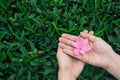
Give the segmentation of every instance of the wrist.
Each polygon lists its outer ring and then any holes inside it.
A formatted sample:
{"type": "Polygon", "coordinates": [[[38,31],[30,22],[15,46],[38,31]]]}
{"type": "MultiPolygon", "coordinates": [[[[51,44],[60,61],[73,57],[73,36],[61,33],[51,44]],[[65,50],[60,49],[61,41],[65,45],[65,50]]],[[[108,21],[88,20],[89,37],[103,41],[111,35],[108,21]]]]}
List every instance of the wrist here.
{"type": "Polygon", "coordinates": [[[120,79],[120,71],[119,73],[120,66],[119,62],[120,60],[120,56],[114,52],[113,56],[111,58],[109,64],[108,62],[108,67],[104,69],[106,70],[118,79],[120,79]]]}
{"type": "Polygon", "coordinates": [[[76,77],[73,75],[72,74],[70,71],[66,71],[60,70],[58,72],[58,80],[76,80],[76,77]]]}
{"type": "Polygon", "coordinates": [[[112,66],[114,62],[115,58],[116,60],[116,55],[117,55],[113,50],[109,52],[108,51],[108,55],[105,60],[103,65],[101,67],[106,70],[109,70],[112,66]]]}
{"type": "Polygon", "coordinates": [[[120,55],[116,54],[113,50],[112,55],[108,60],[110,62],[106,63],[108,64],[107,67],[104,67],[105,70],[110,70],[110,69],[114,67],[112,66],[114,66],[116,61],[118,61],[119,56],[120,55]]]}

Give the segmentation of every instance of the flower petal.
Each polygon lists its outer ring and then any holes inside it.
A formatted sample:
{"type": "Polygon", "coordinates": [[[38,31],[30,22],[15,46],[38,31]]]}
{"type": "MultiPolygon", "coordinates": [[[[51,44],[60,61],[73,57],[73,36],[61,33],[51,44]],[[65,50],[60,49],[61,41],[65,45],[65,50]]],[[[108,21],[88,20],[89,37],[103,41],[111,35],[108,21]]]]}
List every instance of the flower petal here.
{"type": "Polygon", "coordinates": [[[87,51],[89,51],[93,48],[89,45],[85,45],[87,46],[84,46],[83,50],[86,52],[87,51]]]}
{"type": "Polygon", "coordinates": [[[75,55],[79,55],[80,54],[78,49],[74,49],[74,53],[75,55]]]}
{"type": "Polygon", "coordinates": [[[73,47],[78,48],[79,48],[79,44],[75,42],[73,42],[72,45],[73,47]]]}
{"type": "Polygon", "coordinates": [[[92,48],[89,44],[89,40],[87,39],[81,38],[83,37],[78,37],[75,43],[74,41],[72,44],[73,47],[75,47],[74,52],[76,55],[81,54],[83,55],[84,54],[88,51],[92,49],[92,48]]]}
{"type": "Polygon", "coordinates": [[[84,41],[85,40],[81,37],[78,37],[76,41],[78,43],[80,43],[84,41]]]}
{"type": "Polygon", "coordinates": [[[85,45],[89,44],[88,39],[84,39],[84,42],[83,40],[84,45],[85,45]]]}
{"type": "Polygon", "coordinates": [[[91,46],[87,46],[87,49],[85,50],[89,51],[93,48],[91,46]]]}
{"type": "Polygon", "coordinates": [[[82,54],[82,55],[86,53],[84,50],[79,50],[80,54],[82,54]]]}

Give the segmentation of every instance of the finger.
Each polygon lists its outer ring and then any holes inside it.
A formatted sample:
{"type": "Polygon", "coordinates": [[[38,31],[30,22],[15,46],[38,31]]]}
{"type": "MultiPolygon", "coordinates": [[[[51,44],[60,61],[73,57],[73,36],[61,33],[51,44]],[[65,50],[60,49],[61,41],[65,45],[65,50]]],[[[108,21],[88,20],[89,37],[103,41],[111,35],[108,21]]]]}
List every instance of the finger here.
{"type": "Polygon", "coordinates": [[[72,50],[73,52],[74,48],[65,44],[60,42],[58,45],[62,48],[65,49],[72,50]]]}
{"type": "Polygon", "coordinates": [[[89,34],[93,35],[95,33],[92,31],[90,31],[89,34]]]}
{"type": "Polygon", "coordinates": [[[81,31],[80,36],[84,37],[82,38],[87,38],[92,42],[93,42],[99,39],[100,38],[93,36],[95,35],[86,34],[82,32],[81,31]]]}
{"type": "Polygon", "coordinates": [[[74,50],[63,49],[63,52],[70,56],[71,56],[77,59],[81,60],[82,56],[83,55],[75,55],[73,51],[74,50]]]}
{"type": "Polygon", "coordinates": [[[82,61],[86,63],[90,63],[89,59],[90,61],[89,57],[89,54],[85,53],[87,54],[81,55],[75,55],[73,51],[72,50],[64,49],[63,48],[63,52],[68,55],[72,57],[82,61]]]}
{"type": "Polygon", "coordinates": [[[59,51],[63,49],[59,46],[58,45],[57,51],[59,51]]]}
{"type": "Polygon", "coordinates": [[[63,37],[70,40],[75,41],[77,41],[75,40],[79,37],[73,35],[67,34],[62,34],[62,38],[63,37]]]}
{"type": "Polygon", "coordinates": [[[60,54],[62,53],[62,48],[59,46],[58,45],[57,54],[57,59],[59,55],[60,54]]]}
{"type": "Polygon", "coordinates": [[[70,40],[62,37],[60,37],[59,40],[60,42],[70,46],[72,45],[73,41],[70,40]]]}
{"type": "Polygon", "coordinates": [[[82,32],[87,34],[88,32],[88,30],[85,30],[82,32]]]}
{"type": "MultiPolygon", "coordinates": [[[[90,35],[94,35],[94,32],[92,31],[89,32],[90,35]]],[[[90,42],[90,45],[92,45],[92,42],[90,42]]]]}

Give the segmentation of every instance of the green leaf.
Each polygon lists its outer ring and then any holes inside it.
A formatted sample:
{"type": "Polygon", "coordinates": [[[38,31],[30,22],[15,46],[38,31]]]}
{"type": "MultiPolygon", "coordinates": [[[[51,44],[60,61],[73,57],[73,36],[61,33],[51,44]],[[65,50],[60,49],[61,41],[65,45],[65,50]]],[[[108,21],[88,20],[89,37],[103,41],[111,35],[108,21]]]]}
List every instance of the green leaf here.
{"type": "Polygon", "coordinates": [[[95,10],[99,9],[100,7],[100,0],[95,0],[95,10]]]}
{"type": "Polygon", "coordinates": [[[27,80],[31,80],[31,73],[32,72],[28,71],[28,76],[27,80]]]}
{"type": "Polygon", "coordinates": [[[6,18],[2,16],[0,16],[0,21],[6,23],[7,23],[7,18],[6,18]]]}
{"type": "Polygon", "coordinates": [[[0,2],[0,6],[5,10],[6,8],[4,4],[0,2]]]}
{"type": "Polygon", "coordinates": [[[97,80],[102,79],[105,72],[106,71],[102,71],[100,72],[96,75],[94,80],[97,80]]]}
{"type": "Polygon", "coordinates": [[[23,45],[19,44],[18,43],[18,47],[22,53],[23,57],[24,56],[28,54],[27,50],[23,45]]]}
{"type": "Polygon", "coordinates": [[[5,36],[7,32],[6,31],[5,29],[4,32],[3,30],[0,34],[2,34],[0,36],[0,40],[2,40],[5,36]]]}
{"type": "Polygon", "coordinates": [[[52,22],[52,23],[54,27],[54,28],[59,35],[58,27],[57,29],[57,27],[55,23],[56,22],[52,22]]]}

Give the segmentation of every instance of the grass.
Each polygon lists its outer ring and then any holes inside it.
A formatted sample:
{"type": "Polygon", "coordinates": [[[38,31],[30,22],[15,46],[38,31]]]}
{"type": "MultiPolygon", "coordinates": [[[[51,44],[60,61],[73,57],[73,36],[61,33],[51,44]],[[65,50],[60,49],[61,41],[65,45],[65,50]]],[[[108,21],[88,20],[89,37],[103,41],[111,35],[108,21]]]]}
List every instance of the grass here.
{"type": "MultiPolygon", "coordinates": [[[[56,57],[56,53],[58,41],[58,39],[62,33],[67,33],[75,35],[79,35],[79,32],[86,29],[94,31],[96,36],[97,36],[101,37],[113,47],[115,51],[119,53],[120,51],[120,1],[118,0],[1,0],[0,3],[0,65],[0,79],[3,80],[57,80],[57,76],[58,66],[56,57]]],[[[90,65],[86,65],[84,70],[80,76],[79,76],[78,80],[114,80],[116,79],[104,70],[100,68],[94,67],[90,65]]]]}

